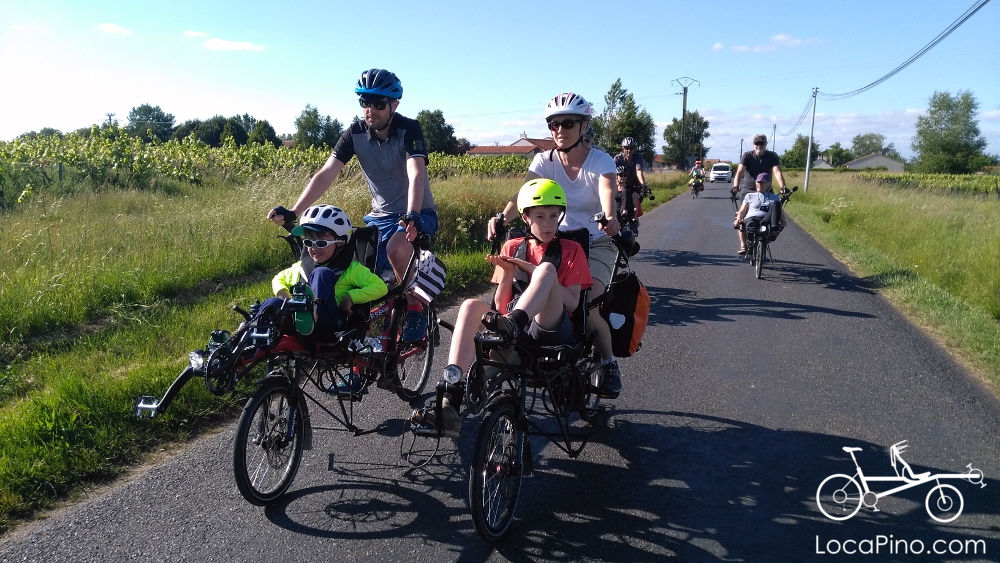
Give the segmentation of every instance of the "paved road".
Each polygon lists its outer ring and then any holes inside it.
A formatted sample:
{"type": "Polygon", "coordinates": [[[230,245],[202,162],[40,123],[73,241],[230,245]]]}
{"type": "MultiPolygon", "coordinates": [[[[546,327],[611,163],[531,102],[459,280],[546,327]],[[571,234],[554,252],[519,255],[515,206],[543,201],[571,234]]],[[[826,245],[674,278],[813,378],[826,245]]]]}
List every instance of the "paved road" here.
{"type": "MultiPolygon", "coordinates": [[[[513,533],[494,549],[478,540],[466,508],[467,468],[477,423],[468,420],[462,441],[444,441],[437,461],[422,469],[409,469],[398,456],[406,405],[378,390],[364,400],[360,417],[375,432],[358,437],[318,430],[314,450],[307,452],[292,489],[282,503],[267,509],[252,507],[241,499],[231,479],[231,429],[208,438],[120,486],[0,540],[0,561],[275,561],[286,557],[301,561],[657,561],[672,555],[686,561],[799,561],[828,559],[833,548],[874,549],[879,537],[893,538],[874,560],[912,560],[902,547],[962,547],[951,540],[982,540],[978,560],[1000,559],[1000,403],[993,394],[794,224],[772,246],[777,262],[767,265],[763,280],[754,280],[750,266],[737,260],[731,205],[724,185],[710,183],[700,199],[680,197],[645,216],[640,237],[644,250],[633,263],[655,301],[643,350],[633,358],[622,360],[627,388],[591,444],[576,461],[535,441],[536,475],[526,480],[513,533]],[[951,480],[964,496],[964,514],[951,524],[937,524],[923,510],[930,483],[881,500],[878,513],[866,508],[846,523],[829,521],[815,508],[814,492],[826,474],[855,472],[843,446],[861,447],[857,458],[868,475],[892,475],[887,446],[908,439],[906,458],[917,472],[960,473],[971,463],[985,472],[987,488],[951,480]]],[[[977,560],[962,554],[950,560],[977,560]]]]}

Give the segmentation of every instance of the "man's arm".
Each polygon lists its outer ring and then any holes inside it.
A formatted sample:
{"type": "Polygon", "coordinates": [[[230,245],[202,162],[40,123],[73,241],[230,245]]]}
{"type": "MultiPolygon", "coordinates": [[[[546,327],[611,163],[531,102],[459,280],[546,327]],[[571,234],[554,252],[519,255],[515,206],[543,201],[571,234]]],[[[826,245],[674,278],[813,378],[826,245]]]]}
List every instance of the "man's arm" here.
{"type": "Polygon", "coordinates": [[[775,179],[778,183],[779,188],[784,189],[786,185],[780,165],[775,165],[773,168],[773,175],[775,179]]]}
{"type": "Polygon", "coordinates": [[[638,164],[637,163],[636,168],[637,177],[640,183],[644,185],[646,184],[646,179],[645,181],[644,173],[642,168],[642,164],[638,164]]]}
{"type": "Polygon", "coordinates": [[[745,168],[741,161],[737,168],[737,171],[733,178],[733,188],[736,189],[739,187],[740,181],[742,177],[745,173],[745,168]]]}
{"type": "MultiPolygon", "coordinates": [[[[328,190],[339,174],[345,164],[331,155],[321,169],[311,178],[294,206],[291,210],[298,216],[314,203],[328,190]]],[[[280,224],[281,220],[281,216],[275,216],[272,210],[267,217],[280,224]]]]}
{"type": "Polygon", "coordinates": [[[424,191],[427,185],[426,159],[421,155],[413,157],[408,154],[406,164],[408,180],[408,202],[407,211],[421,212],[422,208],[424,191]]]}
{"type": "Polygon", "coordinates": [[[744,202],[737,213],[735,219],[734,224],[738,224],[741,220],[742,221],[748,211],[748,204],[744,202]]]}

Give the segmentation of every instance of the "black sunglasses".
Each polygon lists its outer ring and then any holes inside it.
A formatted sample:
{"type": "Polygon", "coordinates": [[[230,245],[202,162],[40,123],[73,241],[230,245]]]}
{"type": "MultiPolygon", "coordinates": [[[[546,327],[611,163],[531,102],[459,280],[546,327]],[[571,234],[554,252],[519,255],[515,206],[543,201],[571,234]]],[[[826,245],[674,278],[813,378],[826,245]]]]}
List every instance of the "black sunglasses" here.
{"type": "Polygon", "coordinates": [[[380,111],[385,109],[390,102],[388,99],[384,99],[377,101],[373,101],[360,98],[359,101],[361,107],[364,108],[374,107],[375,109],[380,111]]]}
{"type": "Polygon", "coordinates": [[[582,123],[582,120],[576,119],[565,119],[561,121],[555,120],[547,121],[548,129],[554,131],[561,127],[565,130],[570,130],[574,128],[577,124],[582,123]]]}
{"type": "Polygon", "coordinates": [[[756,146],[764,146],[768,143],[764,142],[757,142],[753,144],[756,146]]]}

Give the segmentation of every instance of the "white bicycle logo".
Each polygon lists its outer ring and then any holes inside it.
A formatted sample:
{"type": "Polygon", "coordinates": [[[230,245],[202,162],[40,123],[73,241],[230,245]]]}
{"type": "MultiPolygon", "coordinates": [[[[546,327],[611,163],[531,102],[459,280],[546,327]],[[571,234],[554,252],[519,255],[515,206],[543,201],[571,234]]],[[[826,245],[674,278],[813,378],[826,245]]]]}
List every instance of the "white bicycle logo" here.
{"type": "Polygon", "coordinates": [[[963,497],[957,488],[949,484],[941,484],[942,479],[963,479],[985,488],[983,472],[967,464],[968,472],[963,474],[941,474],[933,475],[929,472],[915,474],[901,454],[907,446],[905,440],[890,447],[891,464],[897,476],[866,477],[853,454],[863,449],[854,447],[843,447],[844,451],[851,455],[857,469],[854,477],[843,474],[832,474],[822,481],[817,490],[816,497],[817,506],[826,517],[835,521],[847,520],[857,514],[863,504],[877,512],[878,499],[933,481],[937,484],[929,492],[925,501],[925,508],[930,518],[943,523],[952,522],[960,516],[964,506],[963,497]],[[905,484],[883,492],[875,492],[869,489],[869,482],[900,482],[905,484]]]}

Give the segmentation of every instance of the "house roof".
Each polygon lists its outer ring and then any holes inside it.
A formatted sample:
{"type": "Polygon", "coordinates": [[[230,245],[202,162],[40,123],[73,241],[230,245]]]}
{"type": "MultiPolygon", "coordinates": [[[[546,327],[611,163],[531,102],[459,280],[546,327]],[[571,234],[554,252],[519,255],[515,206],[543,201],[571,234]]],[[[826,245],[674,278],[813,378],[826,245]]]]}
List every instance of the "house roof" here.
{"type": "Polygon", "coordinates": [[[508,154],[523,155],[530,155],[540,151],[539,147],[532,145],[522,145],[518,146],[476,146],[469,150],[467,154],[477,155],[504,155],[508,154]]]}
{"type": "Polygon", "coordinates": [[[852,164],[860,163],[861,162],[871,160],[880,157],[892,161],[896,162],[902,165],[904,162],[892,158],[880,153],[876,152],[847,162],[844,166],[848,167],[852,164]]]}
{"type": "Polygon", "coordinates": [[[550,150],[555,147],[554,142],[552,138],[536,139],[529,138],[525,138],[521,140],[529,142],[543,151],[550,150]]]}

